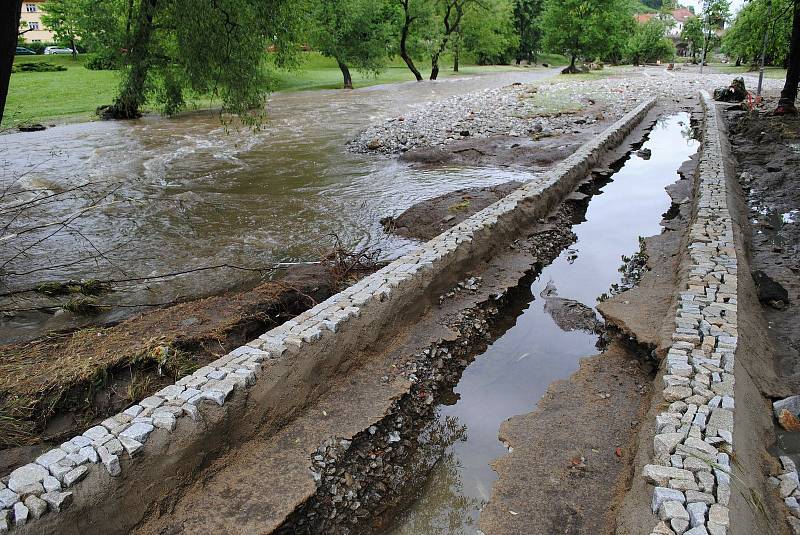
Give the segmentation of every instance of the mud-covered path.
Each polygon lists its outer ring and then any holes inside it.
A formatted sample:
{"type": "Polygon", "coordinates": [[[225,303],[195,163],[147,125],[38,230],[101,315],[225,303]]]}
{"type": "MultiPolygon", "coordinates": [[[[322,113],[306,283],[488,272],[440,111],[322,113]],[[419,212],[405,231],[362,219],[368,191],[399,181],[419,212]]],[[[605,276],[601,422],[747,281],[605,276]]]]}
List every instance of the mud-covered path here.
{"type": "MultiPolygon", "coordinates": [[[[505,314],[519,315],[513,295],[529,287],[531,265],[536,273],[555,259],[574,238],[570,230],[573,218],[587,207],[578,195],[546,218],[516,232],[519,237],[511,247],[462,275],[468,282],[442,290],[442,298],[428,296],[440,305],[427,308],[421,316],[397,318],[396,332],[387,332],[383,343],[364,348],[346,369],[337,370],[339,379],[328,385],[328,392],[280,429],[267,425],[246,441],[235,445],[217,458],[204,461],[201,471],[186,479],[179,469],[171,486],[177,490],[160,497],[135,534],[217,532],[345,533],[382,531],[392,524],[398,508],[408,503],[411,490],[425,486],[428,472],[440,456],[447,455],[447,444],[430,443],[426,421],[437,421],[436,406],[449,397],[466,365],[509,327],[493,328],[508,323],[505,314]],[[325,483],[319,490],[308,470],[322,458],[323,474],[334,474],[335,484],[325,483]],[[422,356],[444,346],[451,357],[433,364],[422,356]],[[372,465],[351,455],[347,452],[371,451],[372,465]],[[360,497],[357,506],[350,496],[351,492],[360,497]],[[414,471],[413,466],[428,466],[427,470],[414,471]],[[330,460],[331,447],[339,452],[330,460]],[[342,440],[348,443],[344,449],[337,445],[342,440]],[[376,458],[381,460],[379,469],[374,467],[376,458]],[[350,519],[361,518],[355,527],[350,519]]],[[[603,370],[592,381],[594,389],[605,392],[618,387],[631,417],[638,415],[647,368],[616,344],[603,370]],[[621,390],[618,373],[628,373],[621,390]],[[626,364],[615,373],[611,364],[626,364]]],[[[565,429],[564,439],[575,441],[617,417],[604,409],[610,404],[592,405],[579,397],[580,402],[596,411],[593,425],[565,429]]],[[[610,165],[642,138],[650,124],[664,109],[654,111],[620,148],[607,155],[598,168],[610,165]]],[[[584,483],[614,487],[624,463],[611,449],[611,458],[618,470],[597,470],[597,479],[586,479],[584,483]]],[[[598,509],[610,508],[609,498],[597,502],[598,509]]],[[[576,392],[572,385],[563,393],[566,400],[576,392]]],[[[630,422],[618,431],[634,433],[630,422]]],[[[626,438],[615,442],[626,446],[626,438]]],[[[565,480],[573,488],[576,482],[565,480]]]]}

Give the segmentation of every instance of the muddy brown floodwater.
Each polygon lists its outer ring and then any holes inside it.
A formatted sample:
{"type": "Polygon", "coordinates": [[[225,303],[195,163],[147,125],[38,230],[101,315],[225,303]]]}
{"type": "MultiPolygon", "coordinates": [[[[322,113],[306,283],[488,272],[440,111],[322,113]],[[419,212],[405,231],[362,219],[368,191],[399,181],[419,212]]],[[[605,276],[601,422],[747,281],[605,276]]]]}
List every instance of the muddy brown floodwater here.
{"type": "MultiPolygon", "coordinates": [[[[524,179],[524,173],[508,169],[473,169],[454,166],[424,170],[399,161],[345,152],[344,147],[365,126],[433,100],[517,82],[532,82],[554,74],[553,70],[531,69],[418,84],[414,82],[371,87],[352,91],[322,91],[275,94],[270,101],[268,122],[258,131],[229,129],[212,113],[190,113],[175,119],[148,117],[136,121],[69,124],[34,133],[18,133],[0,136],[0,177],[5,187],[59,193],[81,186],[36,214],[42,221],[55,222],[80,214],[68,227],[9,263],[3,257],[5,291],[32,287],[41,282],[85,279],[126,280],[214,265],[265,266],[277,261],[313,260],[335,232],[346,244],[380,248],[386,258],[396,256],[412,245],[412,241],[385,233],[378,220],[395,215],[422,199],[465,187],[484,186],[524,179]]],[[[253,272],[228,269],[194,273],[183,277],[128,283],[123,290],[104,297],[104,303],[118,306],[91,321],[115,321],[136,311],[130,304],[154,304],[216,293],[253,279],[253,272]]],[[[4,341],[34,337],[46,331],[77,326],[77,318],[67,313],[45,314],[35,310],[1,318],[4,341]]],[[[3,302],[3,309],[34,309],[41,303],[36,298],[3,302]]],[[[40,237],[40,233],[30,233],[30,244],[40,237]]]]}
{"type": "Polygon", "coordinates": [[[453,404],[439,406],[438,415],[442,422],[455,422],[466,427],[466,439],[453,445],[434,468],[411,505],[388,533],[392,535],[434,534],[441,535],[477,533],[477,521],[483,506],[489,499],[496,476],[488,463],[508,452],[498,438],[498,430],[502,422],[511,416],[530,412],[552,382],[566,378],[578,370],[580,359],[597,353],[598,333],[579,329],[564,330],[557,325],[545,306],[546,299],[539,296],[549,287],[548,294],[555,288],[559,296],[592,307],[597,304],[597,298],[620,280],[621,255],[629,256],[639,251],[639,237],[660,234],[662,216],[670,207],[671,201],[664,188],[679,179],[678,169],[699,147],[691,135],[689,113],[679,113],[659,119],[643,147],[653,152],[647,160],[635,152],[590,201],[584,221],[573,228],[578,240],[540,273],[530,288],[534,299],[516,320],[516,324],[467,367],[456,389],[453,404]]]}

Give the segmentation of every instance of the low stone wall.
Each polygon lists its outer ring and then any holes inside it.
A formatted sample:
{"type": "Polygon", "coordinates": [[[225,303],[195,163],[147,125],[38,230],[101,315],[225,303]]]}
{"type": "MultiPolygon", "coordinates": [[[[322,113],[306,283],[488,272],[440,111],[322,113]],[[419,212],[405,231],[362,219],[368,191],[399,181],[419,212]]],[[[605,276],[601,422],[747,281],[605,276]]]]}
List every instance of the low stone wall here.
{"type": "Polygon", "coordinates": [[[525,222],[545,215],[582,181],[604,152],[618,145],[655,105],[655,99],[648,99],[552,170],[523,185],[518,190],[342,292],[110,418],[13,471],[0,486],[0,534],[13,527],[21,533],[95,533],[102,524],[104,533],[126,533],[140,521],[160,495],[173,491],[175,474],[189,476],[235,441],[247,439],[265,425],[274,428],[318,397],[325,388],[326,379],[358,359],[354,357],[398,328],[409,313],[425,307],[438,290],[454,283],[464,272],[515,238],[517,229],[525,222]]]}
{"type": "Polygon", "coordinates": [[[668,407],[657,415],[652,463],[644,467],[642,476],[653,485],[652,510],[660,519],[651,534],[725,535],[730,527],[729,502],[731,495],[731,457],[733,452],[734,408],[734,362],[738,339],[737,320],[737,264],[733,223],[728,204],[728,193],[717,113],[712,100],[704,94],[705,123],[702,154],[698,167],[698,191],[695,218],[689,230],[688,253],[690,261],[687,286],[680,294],[671,346],[666,357],[663,398],[668,407]]]}

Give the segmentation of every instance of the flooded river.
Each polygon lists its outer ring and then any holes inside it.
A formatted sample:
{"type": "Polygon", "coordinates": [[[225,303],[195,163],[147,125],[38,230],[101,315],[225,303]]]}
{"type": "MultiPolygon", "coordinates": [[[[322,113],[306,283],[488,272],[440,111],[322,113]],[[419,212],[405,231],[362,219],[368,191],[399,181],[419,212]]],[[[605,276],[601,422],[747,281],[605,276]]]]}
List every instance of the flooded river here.
{"type": "MultiPolygon", "coordinates": [[[[331,244],[334,233],[346,244],[380,248],[384,257],[396,256],[413,244],[383,232],[378,219],[397,214],[420,200],[461,188],[525,179],[525,174],[514,170],[447,168],[425,170],[380,157],[347,153],[344,145],[371,122],[402,114],[429,101],[517,82],[530,82],[551,75],[553,70],[519,70],[510,72],[421,83],[414,82],[371,87],[352,91],[321,91],[275,94],[270,101],[268,122],[257,132],[227,128],[216,114],[196,112],[173,119],[150,117],[128,122],[97,122],[57,126],[44,131],[0,136],[3,188],[16,195],[0,197],[0,208],[7,217],[15,205],[46,194],[53,197],[14,222],[10,234],[29,228],[35,219],[46,226],[5,240],[0,265],[6,292],[29,288],[43,282],[85,279],[130,280],[222,264],[249,267],[267,266],[274,262],[316,259],[320,250],[331,244]]],[[[124,284],[123,290],[104,297],[104,303],[127,305],[152,304],[214,293],[254,278],[254,272],[226,268],[167,279],[154,279],[124,284]]],[[[74,316],[59,310],[56,314],[39,312],[40,299],[17,294],[12,301],[6,297],[1,308],[19,310],[2,318],[3,339],[25,338],[74,324],[74,316]]],[[[114,307],[102,320],[118,319],[136,309],[114,307]]]]}
{"type": "Polygon", "coordinates": [[[409,509],[401,515],[396,526],[388,533],[392,535],[475,535],[481,508],[490,498],[495,475],[488,463],[507,452],[497,438],[500,424],[511,416],[531,412],[552,382],[567,378],[579,368],[579,359],[597,354],[598,334],[579,330],[565,331],[559,327],[545,309],[545,299],[540,297],[548,286],[556,288],[560,297],[576,300],[590,307],[595,306],[599,296],[620,280],[621,255],[634,255],[639,249],[639,237],[659,234],[661,217],[671,206],[665,187],[678,179],[677,169],[698,149],[698,143],[690,137],[689,114],[681,113],[658,120],[643,148],[653,151],[649,160],[634,153],[590,201],[584,221],[573,228],[578,240],[541,273],[531,286],[532,300],[509,330],[468,366],[455,390],[456,403],[439,407],[438,414],[442,422],[454,422],[466,428],[466,440],[454,443],[442,457],[409,509]]]}

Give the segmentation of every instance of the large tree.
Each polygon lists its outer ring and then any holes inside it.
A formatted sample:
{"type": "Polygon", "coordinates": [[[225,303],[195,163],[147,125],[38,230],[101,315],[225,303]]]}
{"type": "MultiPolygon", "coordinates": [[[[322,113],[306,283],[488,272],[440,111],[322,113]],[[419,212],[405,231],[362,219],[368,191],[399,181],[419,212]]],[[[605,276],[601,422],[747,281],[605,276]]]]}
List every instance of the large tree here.
{"type": "Polygon", "coordinates": [[[440,32],[438,36],[437,42],[433,47],[431,54],[431,69],[430,80],[436,80],[439,72],[439,60],[441,56],[446,50],[451,38],[458,30],[467,8],[478,0],[437,0],[437,15],[441,21],[440,32]]]}
{"type": "MultiPolygon", "coordinates": [[[[519,48],[519,38],[514,24],[513,7],[511,0],[482,0],[480,4],[476,3],[468,8],[461,23],[459,32],[461,48],[478,64],[506,64],[515,58],[519,48]]],[[[453,47],[453,53],[456,58],[458,49],[453,47]]]]}
{"type": "Polygon", "coordinates": [[[184,107],[187,92],[210,95],[221,100],[224,111],[237,114],[246,120],[255,121],[260,117],[269,87],[268,62],[280,66],[296,62],[300,43],[305,39],[304,24],[310,17],[310,7],[306,1],[278,0],[137,0],[129,3],[117,3],[117,19],[125,22],[122,37],[119,32],[109,36],[105,48],[123,45],[120,51],[123,69],[120,92],[105,114],[117,118],[137,118],[143,105],[150,99],[160,106],[165,113],[175,113],[184,107]],[[269,56],[267,49],[275,50],[269,56]]]}
{"type": "Polygon", "coordinates": [[[395,12],[386,1],[374,0],[319,0],[315,7],[314,27],[311,33],[314,46],[325,56],[335,59],[343,75],[343,87],[353,88],[350,66],[362,72],[377,74],[385,68],[394,48],[394,32],[395,12]]]}
{"type": "Polygon", "coordinates": [[[692,58],[692,63],[696,63],[698,54],[702,51],[704,38],[702,23],[698,17],[690,17],[684,22],[684,26],[679,37],[689,45],[692,58]]]}
{"type": "Polygon", "coordinates": [[[627,55],[635,66],[641,63],[650,63],[660,60],[671,60],[675,54],[675,47],[672,41],[665,37],[666,28],[664,23],[656,18],[644,24],[639,24],[627,44],[627,55]]]}
{"type": "Polygon", "coordinates": [[[410,50],[411,46],[412,33],[421,22],[425,20],[428,9],[428,3],[421,0],[395,0],[401,9],[401,26],[399,44],[399,54],[415,77],[416,81],[422,81],[423,77],[414,63],[410,50]]]}
{"type": "Polygon", "coordinates": [[[706,63],[708,52],[713,49],[719,44],[720,40],[718,32],[723,29],[730,16],[730,0],[704,0],[703,3],[701,19],[703,27],[704,41],[703,55],[701,59],[701,66],[706,63]]]}
{"type": "Polygon", "coordinates": [[[788,61],[788,68],[784,87],[781,93],[778,107],[775,112],[777,115],[788,114],[797,114],[796,101],[800,79],[800,0],[794,0],[794,4],[792,7],[792,31],[788,61]]]}
{"type": "Polygon", "coordinates": [[[580,58],[614,57],[621,55],[633,23],[630,5],[626,0],[546,0],[544,12],[542,16],[542,25],[544,32],[544,47],[550,51],[563,54],[570,58],[570,65],[563,71],[567,73],[578,72],[576,61],[580,58]]]}
{"type": "Polygon", "coordinates": [[[54,32],[55,37],[58,42],[68,44],[73,52],[73,58],[77,57],[77,49],[76,42],[80,29],[80,25],[82,18],[82,2],[75,0],[49,0],[42,5],[42,21],[45,26],[54,32]]]}
{"type": "Polygon", "coordinates": [[[783,65],[788,55],[792,24],[791,9],[792,11],[793,0],[751,0],[737,15],[732,24],[722,39],[722,50],[730,57],[749,62],[755,66],[760,58],[765,41],[765,33],[768,35],[765,57],[766,64],[778,64],[783,65]]]}
{"type": "Polygon", "coordinates": [[[514,0],[514,23],[519,42],[515,58],[518,65],[523,60],[530,62],[535,62],[541,45],[542,35],[540,20],[543,8],[543,0],[514,0]]]}
{"type": "Polygon", "coordinates": [[[14,58],[19,35],[19,29],[22,5],[22,0],[3,0],[0,4],[0,124],[2,122],[14,58]]]}

